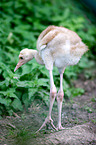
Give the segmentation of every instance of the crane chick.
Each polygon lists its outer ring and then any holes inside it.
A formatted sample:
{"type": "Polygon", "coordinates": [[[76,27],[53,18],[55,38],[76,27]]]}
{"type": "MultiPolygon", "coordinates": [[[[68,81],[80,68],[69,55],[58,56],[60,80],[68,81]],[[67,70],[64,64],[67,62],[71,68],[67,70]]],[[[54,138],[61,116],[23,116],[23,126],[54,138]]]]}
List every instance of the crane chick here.
{"type": "Polygon", "coordinates": [[[63,27],[53,26],[49,26],[42,32],[38,38],[37,43],[37,47],[38,51],[36,50],[26,48],[21,51],[19,55],[19,61],[14,71],[15,71],[21,66],[34,58],[36,59],[37,63],[44,65],[49,72],[50,80],[50,101],[49,112],[47,117],[42,125],[38,131],[39,131],[48,123],[50,123],[53,128],[57,130],[59,130],[64,129],[61,124],[61,118],[62,104],[64,95],[62,81],[63,83],[63,75],[64,71],[67,66],[74,65],[78,63],[82,55],[88,50],[87,46],[83,43],[80,37],[74,32],[68,29],[63,27]],[[53,121],[51,118],[51,114],[53,105],[55,98],[56,97],[57,97],[58,111],[58,123],[57,128],[54,126],[53,121]],[[53,66],[55,66],[57,67],[60,74],[60,88],[58,92],[58,94],[54,83],[52,71],[53,70],[53,66]]]}

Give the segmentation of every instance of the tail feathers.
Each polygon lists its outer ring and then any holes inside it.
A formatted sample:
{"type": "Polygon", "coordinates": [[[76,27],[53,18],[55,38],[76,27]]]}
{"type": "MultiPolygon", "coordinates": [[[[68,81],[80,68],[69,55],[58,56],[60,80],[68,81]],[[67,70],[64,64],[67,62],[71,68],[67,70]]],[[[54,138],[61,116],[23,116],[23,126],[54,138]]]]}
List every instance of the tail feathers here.
{"type": "Polygon", "coordinates": [[[87,46],[82,42],[80,42],[74,46],[72,46],[71,51],[71,53],[77,56],[81,55],[79,56],[81,56],[89,50],[87,46]]]}

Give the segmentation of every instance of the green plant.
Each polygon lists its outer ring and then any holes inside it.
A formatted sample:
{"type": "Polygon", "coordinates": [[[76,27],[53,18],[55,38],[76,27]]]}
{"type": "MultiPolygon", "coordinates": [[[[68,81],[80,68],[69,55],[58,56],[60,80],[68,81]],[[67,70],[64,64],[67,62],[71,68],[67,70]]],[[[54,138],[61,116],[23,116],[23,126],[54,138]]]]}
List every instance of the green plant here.
{"type": "Polygon", "coordinates": [[[85,105],[85,110],[89,113],[95,112],[94,111],[94,109],[90,108],[92,107],[86,106],[85,105]]]}
{"type": "MultiPolygon", "coordinates": [[[[37,38],[41,32],[43,30],[49,25],[53,25],[64,26],[78,33],[86,44],[88,45],[90,49],[93,48],[90,52],[96,52],[96,46],[95,48],[96,40],[96,30],[94,17],[91,12],[89,15],[89,11],[85,11],[85,7],[84,7],[78,2],[74,0],[73,1],[69,0],[70,1],[64,0],[66,1],[60,0],[40,0],[36,1],[24,0],[15,0],[17,1],[12,0],[8,1],[6,0],[2,0],[2,3],[0,3],[0,115],[7,113],[12,116],[13,111],[23,110],[23,106],[27,108],[31,103],[34,99],[38,98],[44,101],[46,105],[48,105],[49,95],[49,74],[45,67],[37,64],[35,60],[31,61],[23,66],[14,74],[14,69],[18,60],[19,51],[26,47],[33,49],[37,48],[36,47],[36,42],[37,38]],[[89,19],[90,16],[90,21],[89,19]]],[[[78,73],[82,71],[82,69],[86,68],[87,62],[91,68],[91,65],[93,65],[93,62],[89,63],[88,57],[83,57],[81,61],[78,66],[70,67],[66,68],[64,76],[64,88],[65,94],[70,98],[72,93],[73,97],[75,91],[75,95],[81,94],[85,91],[79,89],[70,92],[70,81],[72,78],[76,79],[78,73]]],[[[59,77],[58,70],[54,67],[54,79],[58,90],[59,87],[59,77]]]]}
{"type": "Polygon", "coordinates": [[[95,120],[90,120],[95,124],[96,124],[96,120],[94,119],[95,120]]]}

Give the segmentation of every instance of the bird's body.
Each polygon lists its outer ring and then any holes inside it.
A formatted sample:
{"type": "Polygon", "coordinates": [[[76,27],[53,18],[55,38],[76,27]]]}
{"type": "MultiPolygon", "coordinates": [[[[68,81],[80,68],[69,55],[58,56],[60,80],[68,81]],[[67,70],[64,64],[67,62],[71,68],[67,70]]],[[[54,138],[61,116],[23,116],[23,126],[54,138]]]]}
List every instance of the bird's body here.
{"type": "Polygon", "coordinates": [[[22,65],[29,61],[35,57],[36,61],[40,64],[43,64],[49,70],[50,78],[50,86],[51,84],[50,93],[50,101],[49,114],[45,121],[39,130],[49,121],[50,121],[53,127],[54,128],[56,129],[52,122],[51,115],[52,108],[56,95],[57,95],[58,108],[58,129],[63,129],[63,127],[61,125],[61,113],[63,97],[64,96],[62,83],[63,77],[63,73],[66,67],[70,65],[74,65],[78,63],[82,55],[88,50],[86,45],[82,42],[81,38],[74,32],[63,27],[51,26],[49,26],[41,33],[37,41],[37,47],[38,51],[36,50],[29,49],[25,49],[20,52],[19,59],[20,59],[15,69],[15,71],[22,65]],[[57,94],[57,92],[53,79],[52,71],[53,69],[53,65],[54,65],[58,68],[60,75],[60,88],[57,94]],[[21,59],[22,58],[24,59],[21,59]]]}
{"type": "Polygon", "coordinates": [[[39,37],[37,41],[37,48],[39,51],[39,53],[44,63],[48,70],[49,70],[54,67],[52,66],[53,64],[59,69],[63,69],[63,68],[68,66],[69,65],[73,65],[77,64],[81,57],[86,51],[87,50],[87,46],[82,42],[80,37],[74,32],[70,30],[66,29],[68,28],[54,26],[50,26],[42,32],[39,37]]]}

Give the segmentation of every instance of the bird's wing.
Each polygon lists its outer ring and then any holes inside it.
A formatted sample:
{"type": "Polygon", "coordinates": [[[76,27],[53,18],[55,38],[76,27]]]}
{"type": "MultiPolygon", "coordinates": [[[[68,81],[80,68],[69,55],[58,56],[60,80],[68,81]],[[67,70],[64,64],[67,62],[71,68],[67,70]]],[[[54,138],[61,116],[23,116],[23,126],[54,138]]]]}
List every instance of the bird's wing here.
{"type": "Polygon", "coordinates": [[[76,33],[72,31],[67,29],[68,28],[54,26],[50,26],[46,28],[40,35],[37,41],[37,48],[39,51],[47,47],[46,46],[48,43],[49,45],[50,40],[52,42],[51,44],[50,42],[51,48],[53,43],[53,47],[56,43],[64,43],[62,44],[66,43],[67,40],[71,42],[70,43],[74,45],[75,44],[81,41],[81,39],[76,33]],[[54,40],[52,43],[53,38],[54,40]],[[57,35],[59,36],[57,37],[56,37],[57,35]],[[57,34],[61,34],[59,35],[57,34]]]}
{"type": "Polygon", "coordinates": [[[50,26],[46,28],[39,36],[37,42],[37,48],[39,51],[45,48],[48,43],[56,36],[61,32],[63,31],[60,30],[56,28],[60,28],[55,26],[50,26]]]}

